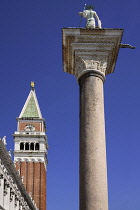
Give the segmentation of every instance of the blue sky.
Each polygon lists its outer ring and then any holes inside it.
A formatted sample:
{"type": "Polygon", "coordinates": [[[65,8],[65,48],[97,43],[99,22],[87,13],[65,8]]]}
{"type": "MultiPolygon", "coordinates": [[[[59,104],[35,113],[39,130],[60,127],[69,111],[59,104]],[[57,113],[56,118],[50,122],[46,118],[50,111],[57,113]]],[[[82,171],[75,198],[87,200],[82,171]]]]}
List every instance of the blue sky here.
{"type": "MultiPolygon", "coordinates": [[[[125,49],[120,49],[119,55],[115,69],[115,73],[107,76],[104,86],[105,102],[106,130],[108,170],[109,204],[109,210],[140,210],[140,112],[140,70],[139,66],[140,54],[140,43],[139,39],[140,27],[140,2],[137,0],[130,1],[122,0],[100,0],[96,1],[86,0],[55,1],[37,0],[1,0],[0,11],[0,97],[0,136],[7,135],[8,149],[13,149],[14,146],[12,134],[16,131],[16,117],[18,117],[30,90],[30,81],[35,81],[36,92],[43,116],[46,120],[47,126],[47,133],[49,144],[49,151],[48,158],[49,162],[47,174],[47,202],[48,210],[78,210],[79,202],[79,96],[79,88],[74,76],[63,72],[62,65],[62,45],[61,28],[66,27],[78,27],[80,20],[79,11],[82,11],[85,3],[95,5],[95,9],[101,19],[103,28],[124,28],[124,33],[122,42],[131,44],[137,48],[135,50],[125,49]]],[[[85,21],[82,20],[81,27],[85,27],[85,21]]]]}

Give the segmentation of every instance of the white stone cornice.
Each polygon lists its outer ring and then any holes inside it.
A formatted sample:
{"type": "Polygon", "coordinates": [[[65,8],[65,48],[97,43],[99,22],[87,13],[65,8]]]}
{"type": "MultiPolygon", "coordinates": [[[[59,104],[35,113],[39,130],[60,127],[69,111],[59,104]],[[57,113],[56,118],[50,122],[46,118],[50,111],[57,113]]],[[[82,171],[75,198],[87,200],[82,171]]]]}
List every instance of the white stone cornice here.
{"type": "Polygon", "coordinates": [[[36,157],[32,158],[32,157],[23,158],[15,157],[14,162],[14,163],[19,162],[29,162],[40,163],[44,163],[44,166],[47,171],[47,168],[48,160],[46,156],[42,156],[44,157],[39,158],[41,157],[36,157]]]}
{"type": "Polygon", "coordinates": [[[104,76],[113,72],[117,57],[123,32],[123,29],[94,29],[90,30],[82,28],[64,28],[63,30],[62,28],[63,38],[63,55],[64,71],[71,74],[75,75],[78,79],[84,74],[90,71],[91,73],[91,71],[96,74],[98,74],[98,73],[104,77],[104,76]]]}

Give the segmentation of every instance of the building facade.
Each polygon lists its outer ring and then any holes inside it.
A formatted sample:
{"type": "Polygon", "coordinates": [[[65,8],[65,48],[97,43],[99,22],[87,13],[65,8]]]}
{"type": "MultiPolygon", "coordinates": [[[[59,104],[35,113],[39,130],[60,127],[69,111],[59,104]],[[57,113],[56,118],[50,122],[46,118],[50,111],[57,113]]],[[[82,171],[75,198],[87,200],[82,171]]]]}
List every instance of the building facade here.
{"type": "Polygon", "coordinates": [[[47,158],[47,154],[48,146],[46,133],[46,126],[44,118],[42,116],[36,95],[33,82],[31,82],[31,90],[20,114],[17,120],[17,131],[13,134],[14,140],[14,163],[11,157],[11,153],[6,150],[6,137],[3,137],[3,139],[0,139],[0,209],[7,210],[46,210],[46,178],[47,158]]]}
{"type": "Polygon", "coordinates": [[[31,197],[26,191],[22,182],[22,180],[18,172],[16,171],[15,166],[11,158],[10,154],[6,149],[5,144],[6,146],[6,141],[5,137],[2,139],[0,139],[0,209],[5,210],[36,210],[38,209],[35,203],[31,197]]]}

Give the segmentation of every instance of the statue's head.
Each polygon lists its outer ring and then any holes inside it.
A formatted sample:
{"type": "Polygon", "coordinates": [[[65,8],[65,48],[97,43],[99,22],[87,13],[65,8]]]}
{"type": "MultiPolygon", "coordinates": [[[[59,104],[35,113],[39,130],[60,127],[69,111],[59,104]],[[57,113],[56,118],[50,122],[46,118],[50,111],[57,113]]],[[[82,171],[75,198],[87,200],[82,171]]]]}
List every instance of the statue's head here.
{"type": "Polygon", "coordinates": [[[92,5],[88,5],[84,8],[87,10],[93,10],[95,7],[92,5]]]}

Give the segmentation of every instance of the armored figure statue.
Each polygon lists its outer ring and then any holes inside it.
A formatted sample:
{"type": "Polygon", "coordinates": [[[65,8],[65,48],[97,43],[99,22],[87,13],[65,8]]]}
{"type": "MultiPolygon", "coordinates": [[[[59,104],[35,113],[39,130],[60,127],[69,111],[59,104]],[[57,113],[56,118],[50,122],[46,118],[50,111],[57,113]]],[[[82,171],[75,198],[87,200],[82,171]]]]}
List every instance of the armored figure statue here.
{"type": "Polygon", "coordinates": [[[86,6],[83,12],[79,12],[79,16],[80,15],[87,19],[86,26],[86,28],[92,29],[96,27],[95,21],[95,17],[98,23],[98,28],[102,28],[101,25],[101,21],[98,16],[96,12],[94,10],[93,12],[94,6],[90,5],[89,5],[87,6],[86,6]]]}

